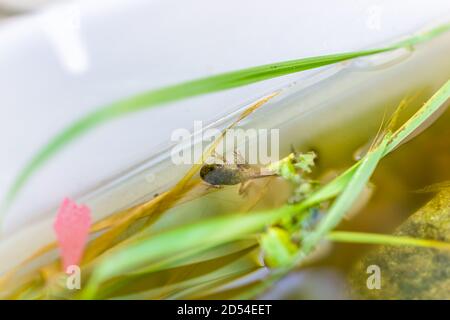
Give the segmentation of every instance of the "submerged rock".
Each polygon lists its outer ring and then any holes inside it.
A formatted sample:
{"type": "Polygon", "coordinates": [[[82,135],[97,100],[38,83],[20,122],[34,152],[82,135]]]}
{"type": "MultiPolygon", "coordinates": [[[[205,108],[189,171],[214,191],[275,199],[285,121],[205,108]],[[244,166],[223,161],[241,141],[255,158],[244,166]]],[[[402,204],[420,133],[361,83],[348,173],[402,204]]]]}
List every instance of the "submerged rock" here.
{"type": "MultiPolygon", "coordinates": [[[[352,289],[352,294],[355,298],[370,299],[450,299],[450,251],[431,248],[382,246],[359,261],[349,276],[352,289]],[[373,278],[377,276],[373,270],[378,269],[381,282],[378,289],[373,278]]],[[[394,234],[401,236],[406,236],[450,242],[450,188],[446,188],[438,193],[434,198],[405,221],[394,234]]]]}

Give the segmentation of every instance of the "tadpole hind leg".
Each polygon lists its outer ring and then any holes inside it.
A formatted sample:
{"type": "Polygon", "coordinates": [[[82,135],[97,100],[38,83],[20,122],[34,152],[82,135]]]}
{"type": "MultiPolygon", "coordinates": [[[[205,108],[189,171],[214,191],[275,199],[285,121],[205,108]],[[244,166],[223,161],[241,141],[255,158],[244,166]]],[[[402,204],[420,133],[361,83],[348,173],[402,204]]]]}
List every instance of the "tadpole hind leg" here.
{"type": "Polygon", "coordinates": [[[203,181],[204,185],[206,185],[206,190],[209,191],[214,189],[215,190],[221,189],[225,186],[219,185],[214,185],[203,181]]]}

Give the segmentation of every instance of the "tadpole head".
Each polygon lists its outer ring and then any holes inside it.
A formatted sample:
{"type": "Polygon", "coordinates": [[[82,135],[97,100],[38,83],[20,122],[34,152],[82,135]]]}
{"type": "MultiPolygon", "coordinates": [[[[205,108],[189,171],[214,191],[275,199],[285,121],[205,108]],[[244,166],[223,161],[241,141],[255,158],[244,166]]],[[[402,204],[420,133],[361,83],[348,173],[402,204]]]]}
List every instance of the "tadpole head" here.
{"type": "Polygon", "coordinates": [[[204,181],[206,177],[210,172],[211,172],[217,169],[217,168],[223,166],[220,164],[207,164],[203,165],[200,171],[200,176],[204,181]]]}

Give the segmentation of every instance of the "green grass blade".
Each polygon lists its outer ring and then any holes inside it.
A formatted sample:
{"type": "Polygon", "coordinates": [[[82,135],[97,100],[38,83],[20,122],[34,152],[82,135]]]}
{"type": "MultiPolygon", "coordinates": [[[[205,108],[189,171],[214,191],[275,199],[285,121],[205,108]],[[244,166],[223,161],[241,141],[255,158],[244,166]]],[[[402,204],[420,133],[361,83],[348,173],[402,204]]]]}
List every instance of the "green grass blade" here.
{"type": "Polygon", "coordinates": [[[412,46],[430,39],[450,29],[450,24],[445,24],[441,26],[423,34],[417,35],[393,45],[382,48],[300,59],[265,65],[226,73],[191,81],[139,94],[135,96],[103,107],[83,117],[54,137],[28,162],[15,179],[5,196],[0,213],[0,223],[5,212],[18,193],[31,176],[54,155],[71,142],[94,128],[110,120],[135,112],[178,100],[246,85],[261,81],[327,65],[355,58],[389,51],[404,47],[412,46]]]}
{"type": "Polygon", "coordinates": [[[333,231],[328,234],[326,238],[332,241],[337,242],[353,243],[368,244],[383,245],[396,246],[409,246],[442,249],[450,250],[450,243],[434,240],[423,239],[411,237],[379,234],[357,232],[337,231],[333,231]]]}
{"type": "MultiPolygon", "coordinates": [[[[171,274],[170,281],[167,281],[162,284],[156,284],[149,287],[151,292],[159,292],[160,296],[164,291],[166,296],[171,291],[170,287],[181,289],[179,285],[184,286],[187,280],[189,287],[195,284],[191,281],[196,279],[211,280],[218,277],[218,273],[225,271],[228,273],[244,269],[247,271],[260,267],[249,257],[255,249],[255,245],[239,251],[223,255],[211,260],[207,260],[196,263],[188,263],[180,267],[174,266],[168,266],[171,274]]],[[[106,287],[101,286],[96,298],[101,299],[114,296],[122,290],[131,284],[147,280],[158,276],[164,267],[153,274],[137,274],[127,275],[123,274],[117,280],[107,283],[106,287]]],[[[203,255],[203,251],[200,255],[195,255],[198,257],[203,255]]],[[[215,247],[211,252],[218,247],[215,247]]]]}
{"type": "Polygon", "coordinates": [[[450,79],[416,112],[416,113],[395,132],[388,146],[385,151],[385,155],[386,154],[392,151],[410,138],[410,136],[415,134],[417,130],[420,130],[422,126],[426,124],[437,113],[442,110],[442,108],[446,106],[445,103],[450,97],[450,79]]]}

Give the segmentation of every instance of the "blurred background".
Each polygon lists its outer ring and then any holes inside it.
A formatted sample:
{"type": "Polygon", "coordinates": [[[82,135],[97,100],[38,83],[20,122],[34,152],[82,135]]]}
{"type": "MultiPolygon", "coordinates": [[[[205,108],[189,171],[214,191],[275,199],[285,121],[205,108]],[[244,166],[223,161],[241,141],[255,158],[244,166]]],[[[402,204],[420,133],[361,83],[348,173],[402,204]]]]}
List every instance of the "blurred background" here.
{"type": "Polygon", "coordinates": [[[0,0],[0,17],[3,18],[14,15],[19,14],[38,9],[43,6],[48,4],[52,2],[62,2],[65,0],[0,0]]]}

